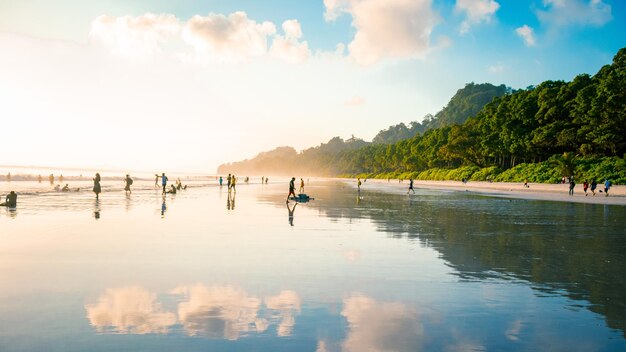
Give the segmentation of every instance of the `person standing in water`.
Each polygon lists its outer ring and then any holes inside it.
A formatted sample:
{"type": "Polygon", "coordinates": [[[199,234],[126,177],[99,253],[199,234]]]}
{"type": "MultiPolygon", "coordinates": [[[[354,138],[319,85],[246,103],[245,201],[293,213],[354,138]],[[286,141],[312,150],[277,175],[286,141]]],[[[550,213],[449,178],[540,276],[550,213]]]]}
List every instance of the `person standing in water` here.
{"type": "Polygon", "coordinates": [[[221,175],[219,178],[219,183],[220,187],[222,187],[223,181],[223,179],[221,175]]]}
{"type": "Polygon", "coordinates": [[[231,190],[233,190],[236,194],[236,178],[234,174],[231,177],[231,190]]]}
{"type": "Polygon", "coordinates": [[[413,179],[410,179],[409,188],[407,192],[408,195],[412,190],[413,194],[415,194],[414,188],[413,186],[414,184],[413,179]]]}
{"type": "Polygon", "coordinates": [[[15,208],[17,204],[17,195],[14,191],[10,191],[10,192],[5,198],[5,202],[0,204],[0,206],[5,206],[11,208],[15,208]]]}
{"type": "Polygon", "coordinates": [[[167,191],[167,183],[168,179],[164,172],[161,176],[161,181],[163,190],[163,194],[165,194],[167,191]]]}
{"type": "Polygon", "coordinates": [[[289,192],[286,201],[287,204],[289,201],[289,197],[293,195],[294,199],[296,197],[295,192],[295,177],[292,177],[289,184],[289,192]]]}
{"type": "Polygon", "coordinates": [[[362,183],[361,182],[360,178],[357,178],[357,190],[360,194],[360,188],[362,183]]]}
{"type": "Polygon", "coordinates": [[[155,188],[158,187],[158,182],[159,178],[158,174],[155,174],[155,182],[154,186],[155,188]]]}
{"type": "Polygon", "coordinates": [[[131,188],[129,187],[133,184],[133,180],[129,177],[129,174],[126,174],[125,183],[125,187],[124,189],[126,193],[131,194],[132,194],[131,188]]]}
{"type": "Polygon", "coordinates": [[[227,187],[229,191],[231,190],[232,178],[230,172],[227,177],[227,187]]]}
{"type": "Polygon", "coordinates": [[[305,184],[303,178],[301,178],[299,193],[304,193],[304,188],[305,184]]]}
{"type": "Polygon", "coordinates": [[[101,184],[100,186],[101,177],[99,173],[96,173],[95,177],[93,180],[94,182],[93,191],[96,195],[96,199],[99,199],[99,195],[101,192],[101,184]]]}

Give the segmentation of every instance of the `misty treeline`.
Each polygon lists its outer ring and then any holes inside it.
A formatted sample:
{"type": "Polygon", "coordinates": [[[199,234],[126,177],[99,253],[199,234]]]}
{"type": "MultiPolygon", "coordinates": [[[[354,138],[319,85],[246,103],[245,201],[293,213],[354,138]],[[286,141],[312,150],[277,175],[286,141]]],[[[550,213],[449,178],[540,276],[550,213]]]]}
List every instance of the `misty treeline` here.
{"type": "Polygon", "coordinates": [[[458,92],[442,111],[420,123],[411,123],[410,127],[400,124],[380,132],[371,144],[355,137],[345,140],[335,137],[328,142],[298,153],[291,147],[282,147],[263,153],[252,159],[220,166],[218,173],[233,172],[239,174],[300,174],[329,176],[358,174],[385,177],[434,169],[451,169],[463,167],[474,169],[491,168],[496,174],[526,163],[557,165],[564,155],[575,164],[577,159],[586,160],[585,165],[608,158],[615,161],[616,167],[622,165],[626,147],[626,48],[621,48],[614,58],[612,64],[603,66],[594,76],[580,74],[570,82],[558,81],[546,81],[538,85],[515,91],[503,86],[469,84],[458,92]]]}

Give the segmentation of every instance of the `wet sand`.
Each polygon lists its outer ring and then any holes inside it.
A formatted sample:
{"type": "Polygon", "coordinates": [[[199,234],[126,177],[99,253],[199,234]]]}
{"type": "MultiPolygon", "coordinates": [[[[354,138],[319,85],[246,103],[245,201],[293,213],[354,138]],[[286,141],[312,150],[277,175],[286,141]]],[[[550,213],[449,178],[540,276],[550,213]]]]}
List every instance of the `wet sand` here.
{"type": "MultiPolygon", "coordinates": [[[[612,186],[606,198],[603,184],[599,184],[594,197],[589,189],[586,197],[581,184],[576,184],[573,196],[568,196],[569,184],[545,184],[529,183],[530,188],[525,188],[522,183],[492,182],[494,183],[471,181],[465,184],[458,181],[431,181],[415,180],[414,185],[415,189],[431,189],[470,192],[487,196],[554,201],[597,204],[626,205],[626,186],[612,186]]],[[[363,191],[369,188],[397,192],[406,192],[409,184],[408,179],[401,183],[396,180],[387,181],[385,180],[369,179],[362,186],[363,191]]],[[[356,180],[352,183],[356,186],[356,180]]]]}

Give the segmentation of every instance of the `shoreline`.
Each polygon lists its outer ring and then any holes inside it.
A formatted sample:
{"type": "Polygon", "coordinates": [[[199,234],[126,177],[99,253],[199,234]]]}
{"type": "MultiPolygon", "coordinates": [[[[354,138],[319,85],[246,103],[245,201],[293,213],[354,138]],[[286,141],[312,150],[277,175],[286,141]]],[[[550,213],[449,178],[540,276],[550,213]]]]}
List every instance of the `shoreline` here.
{"type": "MultiPolygon", "coordinates": [[[[608,197],[605,196],[603,185],[599,184],[594,197],[588,189],[588,196],[584,194],[582,184],[577,184],[574,189],[574,196],[568,196],[569,184],[553,184],[529,183],[529,188],[524,188],[522,183],[472,181],[465,183],[458,181],[434,181],[414,180],[414,189],[431,189],[464,192],[470,192],[475,194],[494,197],[551,201],[577,203],[616,205],[626,206],[626,186],[612,186],[608,197]]],[[[377,189],[385,191],[394,190],[394,194],[400,191],[407,192],[409,183],[408,179],[401,183],[396,180],[387,181],[376,179],[368,179],[360,186],[366,191],[372,184],[377,189]]]]}

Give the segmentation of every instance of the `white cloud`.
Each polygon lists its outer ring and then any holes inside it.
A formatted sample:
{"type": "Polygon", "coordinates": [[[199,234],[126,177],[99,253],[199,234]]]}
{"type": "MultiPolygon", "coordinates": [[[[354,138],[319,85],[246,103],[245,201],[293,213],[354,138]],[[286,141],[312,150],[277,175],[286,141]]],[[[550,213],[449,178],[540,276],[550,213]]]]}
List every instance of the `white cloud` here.
{"type": "Polygon", "coordinates": [[[310,57],[311,53],[308,47],[308,41],[299,42],[299,38],[303,36],[300,24],[297,20],[287,20],[282,25],[285,35],[284,37],[279,35],[275,35],[270,52],[271,56],[289,63],[300,63],[305,61],[310,57]]]}
{"type": "Polygon", "coordinates": [[[344,308],[341,313],[346,319],[349,325],[349,329],[343,344],[343,351],[418,351],[422,349],[424,337],[424,327],[419,321],[415,310],[400,303],[386,302],[380,302],[365,296],[356,294],[344,300],[344,308]]]}
{"type": "Polygon", "coordinates": [[[528,46],[534,46],[536,43],[533,28],[528,26],[527,24],[515,29],[515,31],[519,37],[520,36],[523,40],[525,45],[528,46]]]}
{"type": "Polygon", "coordinates": [[[302,37],[302,32],[300,23],[296,20],[295,19],[291,20],[288,20],[284,22],[283,21],[282,27],[285,33],[287,39],[298,39],[302,37]]]}
{"type": "Polygon", "coordinates": [[[95,327],[97,331],[102,332],[112,331],[116,333],[129,334],[168,333],[168,328],[176,323],[176,317],[174,313],[162,311],[160,304],[156,302],[156,295],[140,287],[134,287],[128,287],[112,289],[107,289],[105,293],[99,297],[97,304],[86,304],[87,316],[91,325],[95,327]]]}
{"type": "Polygon", "coordinates": [[[432,8],[432,0],[325,0],[324,4],[326,8],[325,17],[327,21],[333,21],[344,12],[352,16],[352,25],[356,30],[354,38],[348,46],[351,57],[358,63],[364,65],[373,64],[387,57],[408,58],[426,55],[430,48],[430,37],[433,28],[438,21],[438,16],[432,8]]]}
{"type": "Polygon", "coordinates": [[[220,14],[210,14],[205,17],[196,15],[186,22],[182,34],[182,39],[195,49],[196,58],[203,61],[234,62],[247,61],[251,58],[266,55],[268,48],[268,38],[277,32],[274,24],[267,21],[260,23],[248,18],[246,12],[236,12],[227,16],[220,14]]]}
{"type": "Polygon", "coordinates": [[[461,33],[467,33],[472,25],[477,24],[482,22],[489,23],[497,10],[499,9],[500,5],[499,3],[493,0],[457,0],[455,7],[455,10],[466,14],[466,19],[462,22],[460,30],[461,33]]]}
{"type": "Polygon", "coordinates": [[[542,22],[557,26],[578,25],[584,25],[601,26],[612,20],[611,6],[607,4],[602,0],[543,0],[546,10],[537,10],[537,16],[542,22]]]}
{"type": "Polygon", "coordinates": [[[142,59],[150,56],[160,51],[163,43],[179,32],[180,26],[178,19],[174,15],[168,14],[157,15],[148,13],[141,16],[135,17],[130,16],[114,17],[106,15],[102,15],[93,20],[90,27],[89,36],[92,43],[107,50],[114,55],[135,59],[142,59]]]}

